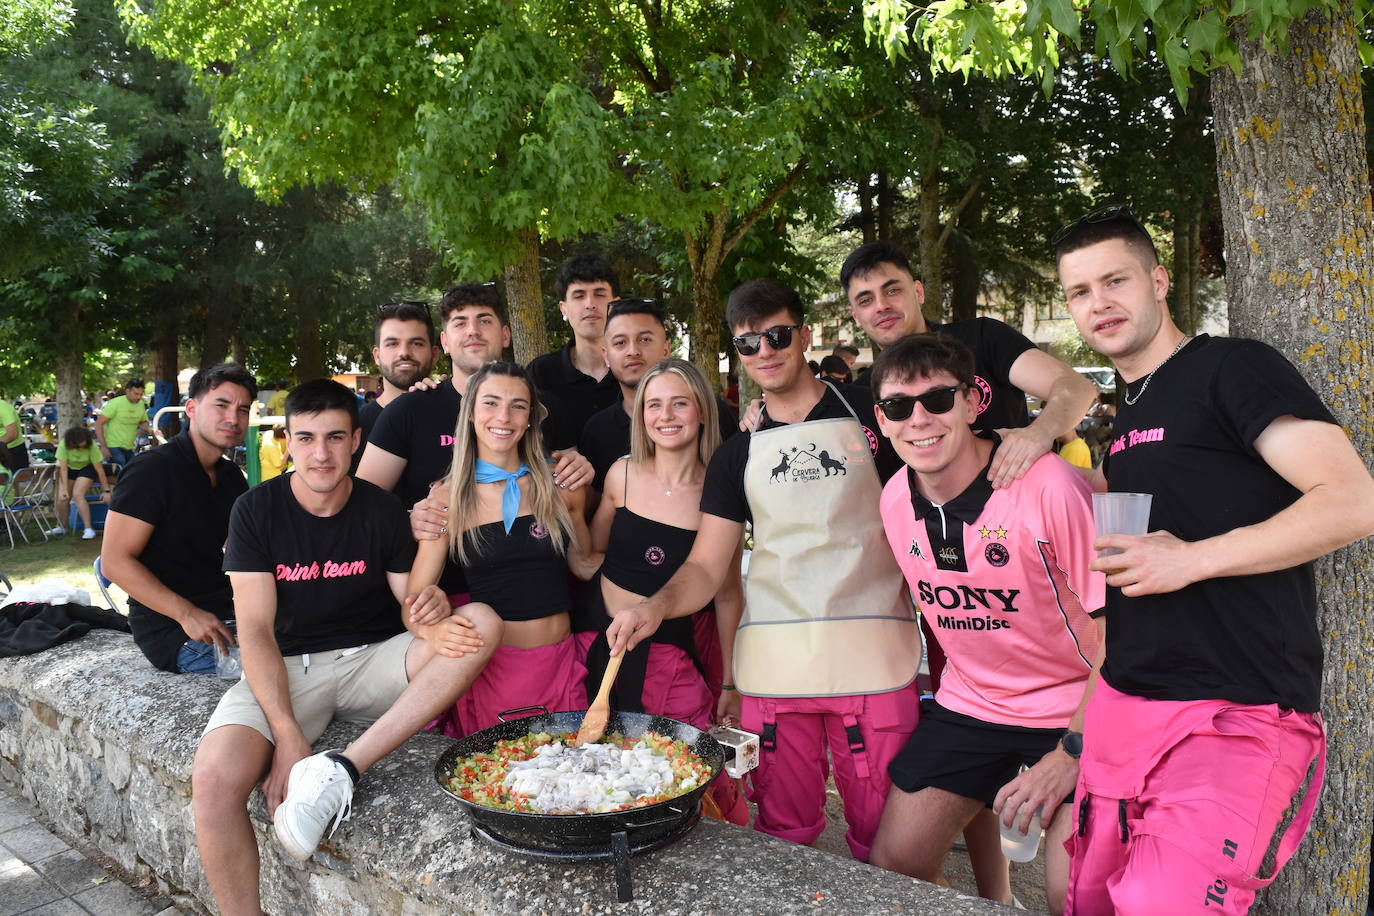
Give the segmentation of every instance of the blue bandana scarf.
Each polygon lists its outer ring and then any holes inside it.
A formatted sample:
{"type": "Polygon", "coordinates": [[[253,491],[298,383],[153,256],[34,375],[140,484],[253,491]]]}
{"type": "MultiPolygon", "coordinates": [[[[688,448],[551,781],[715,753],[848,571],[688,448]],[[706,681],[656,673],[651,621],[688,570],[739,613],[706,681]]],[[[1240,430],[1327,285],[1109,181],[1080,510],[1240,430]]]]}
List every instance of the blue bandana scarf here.
{"type": "Polygon", "coordinates": [[[506,481],[502,498],[502,517],[505,533],[509,534],[518,512],[521,499],[520,490],[517,481],[519,477],[530,473],[529,467],[521,462],[516,471],[510,472],[481,459],[476,459],[475,468],[475,478],[477,483],[484,483],[506,481]]]}

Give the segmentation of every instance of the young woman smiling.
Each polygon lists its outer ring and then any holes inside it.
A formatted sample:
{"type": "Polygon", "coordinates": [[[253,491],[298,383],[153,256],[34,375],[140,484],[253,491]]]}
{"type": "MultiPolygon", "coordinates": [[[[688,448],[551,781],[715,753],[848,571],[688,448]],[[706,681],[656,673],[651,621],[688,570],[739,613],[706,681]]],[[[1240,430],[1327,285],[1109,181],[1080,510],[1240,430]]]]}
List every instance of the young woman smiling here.
{"type": "Polygon", "coordinates": [[[465,567],[473,603],[490,607],[503,619],[502,643],[469,691],[458,700],[451,716],[437,724],[447,734],[456,738],[495,724],[500,711],[539,704],[553,711],[586,709],[585,670],[571,634],[568,570],[585,579],[593,575],[601,560],[587,551],[590,540],[584,520],[585,490],[569,491],[556,487],[543,448],[539,425],[543,410],[537,393],[520,367],[509,362],[488,362],[469,381],[458,421],[449,474],[432,492],[448,506],[444,538],[420,542],[407,587],[409,610],[416,622],[430,627],[437,650],[446,653],[444,634],[455,627],[466,627],[465,605],[453,610],[437,582],[448,550],[465,567]]]}

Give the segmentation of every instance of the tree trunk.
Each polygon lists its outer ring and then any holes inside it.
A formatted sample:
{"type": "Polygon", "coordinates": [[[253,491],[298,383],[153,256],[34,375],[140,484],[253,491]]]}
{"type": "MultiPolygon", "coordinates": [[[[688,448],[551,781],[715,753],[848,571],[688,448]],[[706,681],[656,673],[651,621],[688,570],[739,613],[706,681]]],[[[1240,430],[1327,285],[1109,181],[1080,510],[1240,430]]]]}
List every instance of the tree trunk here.
{"type": "Polygon", "coordinates": [[[296,353],[294,372],[297,383],[325,377],[325,358],[323,352],[319,312],[320,304],[314,291],[298,287],[288,290],[296,319],[295,343],[296,353]]]}
{"type": "Polygon", "coordinates": [[[925,304],[923,310],[926,319],[940,321],[944,310],[943,286],[944,256],[940,240],[942,227],[940,218],[941,210],[939,168],[932,165],[922,173],[920,183],[920,223],[919,234],[921,246],[920,257],[921,277],[925,290],[925,304]]]}
{"type": "MultiPolygon", "coordinates": [[[[153,376],[156,383],[170,384],[169,403],[174,406],[180,403],[178,376],[179,367],[178,352],[179,336],[177,322],[177,310],[175,304],[167,294],[157,295],[155,307],[155,323],[153,331],[153,376]]],[[[180,430],[180,420],[175,414],[166,416],[163,427],[172,434],[180,430]]]]}
{"type": "Polygon", "coordinates": [[[894,235],[895,205],[895,196],[888,173],[881,170],[876,176],[877,186],[877,234],[879,239],[892,240],[894,235]]]}
{"type": "Polygon", "coordinates": [[[858,182],[859,220],[864,244],[869,244],[877,240],[876,225],[876,218],[874,210],[874,203],[873,176],[865,173],[858,182]]]}
{"type": "Polygon", "coordinates": [[[54,366],[56,385],[55,398],[58,415],[57,434],[60,439],[67,429],[82,423],[84,416],[82,394],[82,375],[84,364],[84,341],[83,314],[79,303],[74,300],[68,303],[59,319],[58,327],[65,329],[56,338],[56,358],[54,366]]]}
{"type": "MultiPolygon", "coordinates": [[[[1330,13],[1315,11],[1293,25],[1286,55],[1271,54],[1244,38],[1248,20],[1241,20],[1234,34],[1245,68],[1238,79],[1224,66],[1215,71],[1212,90],[1227,262],[1227,287],[1232,333],[1268,340],[1292,359],[1346,429],[1367,464],[1374,453],[1374,357],[1367,343],[1374,337],[1374,239],[1359,59],[1350,1],[1330,13]]],[[[1324,709],[1328,738],[1327,783],[1308,838],[1254,911],[1265,914],[1364,914],[1367,889],[1374,788],[1368,778],[1373,739],[1368,712],[1374,704],[1374,632],[1366,625],[1374,608],[1374,539],[1366,539],[1316,562],[1320,628],[1326,648],[1324,709]]]]}
{"type": "Polygon", "coordinates": [[[1176,324],[1186,334],[1196,334],[1198,327],[1199,315],[1198,287],[1201,274],[1200,256],[1201,234],[1201,213],[1183,204],[1175,213],[1173,231],[1173,251],[1174,261],[1171,273],[1172,285],[1170,297],[1170,309],[1176,324]]]}
{"type": "MultiPolygon", "coordinates": [[[[719,363],[725,315],[724,302],[719,293],[719,273],[721,261],[717,260],[712,264],[705,264],[692,272],[692,288],[693,312],[689,330],[691,342],[689,358],[702,372],[715,391],[722,391],[719,363]]],[[[745,375],[741,368],[741,384],[745,383],[745,375]]]]}
{"type": "Polygon", "coordinates": [[[539,237],[536,229],[527,228],[517,231],[511,242],[512,259],[506,263],[503,270],[515,360],[522,365],[548,351],[539,269],[539,237]]]}

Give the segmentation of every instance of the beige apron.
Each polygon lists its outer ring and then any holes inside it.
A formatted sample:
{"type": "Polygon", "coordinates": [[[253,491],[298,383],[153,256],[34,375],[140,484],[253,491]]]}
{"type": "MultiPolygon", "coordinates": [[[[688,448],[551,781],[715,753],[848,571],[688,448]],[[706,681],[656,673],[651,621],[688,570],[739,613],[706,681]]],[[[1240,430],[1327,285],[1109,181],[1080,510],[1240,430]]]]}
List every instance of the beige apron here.
{"type": "Polygon", "coordinates": [[[761,697],[819,697],[888,692],[908,686],[917,676],[920,652],[918,628],[904,581],[887,541],[878,511],[881,488],[867,434],[850,408],[851,417],[808,421],[752,432],[745,474],[745,491],[753,519],[754,544],[745,585],[745,608],[734,647],[734,682],[743,694],[761,697]]]}

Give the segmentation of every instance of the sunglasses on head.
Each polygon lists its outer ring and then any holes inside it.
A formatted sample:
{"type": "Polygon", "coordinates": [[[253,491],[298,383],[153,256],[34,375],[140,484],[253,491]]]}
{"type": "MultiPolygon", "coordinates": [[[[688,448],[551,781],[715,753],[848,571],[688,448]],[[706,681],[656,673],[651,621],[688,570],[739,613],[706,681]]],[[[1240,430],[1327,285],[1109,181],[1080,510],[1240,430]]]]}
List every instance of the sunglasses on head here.
{"type": "Polygon", "coordinates": [[[789,347],[792,341],[793,332],[799,330],[801,326],[789,326],[779,325],[767,329],[761,332],[749,332],[733,337],[732,341],[739,354],[743,356],[752,356],[759,352],[762,340],[766,339],[773,350],[783,350],[789,347]]]}
{"type": "Polygon", "coordinates": [[[929,414],[943,414],[949,412],[954,406],[958,396],[967,386],[962,384],[956,386],[936,388],[919,395],[901,395],[880,399],[874,403],[890,421],[900,421],[908,419],[912,414],[918,402],[929,414]]]}
{"type": "Polygon", "coordinates": [[[1051,247],[1055,248],[1078,228],[1085,225],[1121,220],[1130,224],[1149,239],[1149,233],[1126,205],[1107,205],[1093,210],[1061,225],[1051,237],[1050,241],[1051,247]]]}

